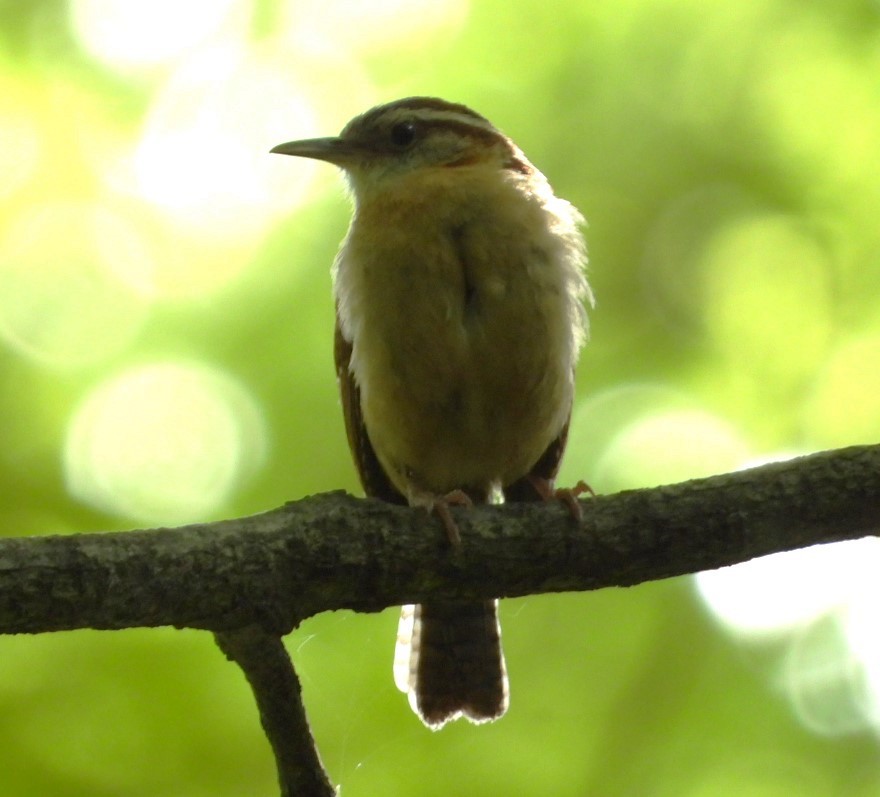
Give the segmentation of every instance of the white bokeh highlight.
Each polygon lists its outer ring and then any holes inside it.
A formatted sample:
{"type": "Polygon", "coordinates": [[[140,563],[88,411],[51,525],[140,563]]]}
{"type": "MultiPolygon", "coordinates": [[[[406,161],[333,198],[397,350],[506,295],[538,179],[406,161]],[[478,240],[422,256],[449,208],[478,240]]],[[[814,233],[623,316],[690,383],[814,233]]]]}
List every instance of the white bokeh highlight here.
{"type": "Polygon", "coordinates": [[[730,634],[748,646],[762,645],[775,652],[771,657],[776,663],[768,674],[771,684],[786,697],[799,721],[818,736],[839,737],[868,732],[880,735],[880,651],[876,631],[876,608],[880,594],[876,574],[880,569],[880,539],[866,538],[771,555],[726,568],[695,575],[696,590],[717,622],[730,634]]]}
{"type": "Polygon", "coordinates": [[[148,3],[128,0],[72,0],[69,13],[73,31],[86,51],[95,59],[119,71],[139,71],[173,61],[215,34],[236,6],[246,9],[251,4],[230,0],[152,0],[148,3]]]}
{"type": "Polygon", "coordinates": [[[698,408],[670,408],[647,413],[625,425],[608,443],[595,468],[596,479],[606,490],[674,483],[685,479],[711,475],[735,469],[749,456],[749,449],[732,424],[717,415],[698,408]]]}
{"type": "Polygon", "coordinates": [[[144,523],[176,524],[211,518],[265,461],[267,441],[262,412],[250,392],[230,375],[199,363],[163,362],[130,368],[98,385],[84,400],[70,421],[63,454],[65,481],[71,496],[97,509],[144,523]]]}
{"type": "Polygon", "coordinates": [[[69,370],[90,366],[121,352],[141,330],[151,306],[115,271],[119,265],[148,272],[153,263],[145,240],[128,218],[103,204],[86,202],[58,202],[31,205],[12,221],[0,242],[0,340],[20,355],[40,365],[69,370]]]}

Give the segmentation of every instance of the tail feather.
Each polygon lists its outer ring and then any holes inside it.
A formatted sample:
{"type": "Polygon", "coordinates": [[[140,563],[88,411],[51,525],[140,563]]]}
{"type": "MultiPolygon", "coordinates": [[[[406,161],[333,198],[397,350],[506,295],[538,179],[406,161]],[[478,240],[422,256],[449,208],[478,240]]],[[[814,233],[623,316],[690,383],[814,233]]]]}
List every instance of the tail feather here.
{"type": "Polygon", "coordinates": [[[398,649],[395,655],[395,680],[399,688],[408,693],[411,706],[429,728],[438,729],[447,722],[463,716],[474,723],[491,721],[503,715],[508,707],[508,682],[501,644],[496,601],[450,601],[403,608],[398,635],[398,649]]]}

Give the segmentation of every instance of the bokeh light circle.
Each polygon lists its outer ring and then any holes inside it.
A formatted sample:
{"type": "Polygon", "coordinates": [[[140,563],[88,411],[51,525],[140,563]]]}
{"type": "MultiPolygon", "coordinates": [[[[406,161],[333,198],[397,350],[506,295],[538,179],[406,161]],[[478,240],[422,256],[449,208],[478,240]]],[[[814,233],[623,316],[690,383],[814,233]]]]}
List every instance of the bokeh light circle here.
{"type": "Polygon", "coordinates": [[[163,362],[131,368],[98,385],[85,399],[70,421],[64,449],[64,470],[68,490],[75,498],[101,510],[145,523],[175,524],[207,518],[217,511],[265,460],[266,436],[262,412],[250,392],[228,374],[202,364],[163,362]]]}
{"type": "Polygon", "coordinates": [[[811,393],[804,410],[804,423],[811,440],[818,446],[831,447],[866,443],[880,439],[880,332],[870,332],[845,341],[836,348],[815,377],[811,393]]]}
{"type": "Polygon", "coordinates": [[[713,615],[727,628],[738,635],[755,636],[784,633],[807,624],[846,602],[852,594],[855,569],[873,547],[865,545],[865,540],[831,545],[816,546],[766,556],[733,566],[700,573],[694,577],[700,595],[713,615]]]}
{"type": "MultiPolygon", "coordinates": [[[[33,118],[20,107],[16,107],[10,103],[8,94],[6,97],[0,96],[0,175],[0,200],[7,201],[19,190],[25,186],[34,178],[42,154],[43,142],[42,132],[33,118]]],[[[0,82],[0,95],[15,87],[0,82]]],[[[20,99],[13,95],[13,102],[20,99]]]]}
{"type": "Polygon", "coordinates": [[[801,220],[780,216],[766,215],[739,219],[720,228],[706,243],[703,256],[705,325],[718,350],[734,364],[761,380],[768,389],[777,384],[786,386],[811,374],[824,357],[831,334],[831,262],[801,220]]]}
{"type": "Polygon", "coordinates": [[[236,4],[236,0],[188,0],[182,3],[177,0],[152,0],[148,3],[132,2],[128,0],[73,0],[70,4],[70,16],[72,27],[80,42],[94,58],[117,70],[128,71],[154,67],[179,57],[204,41],[219,28],[236,4]]]}
{"type": "Polygon", "coordinates": [[[117,263],[149,271],[151,260],[146,243],[127,218],[97,203],[69,203],[59,202],[32,206],[14,220],[0,247],[0,338],[20,354],[42,364],[63,368],[74,368],[98,362],[123,350],[140,330],[148,314],[149,303],[116,274],[117,263]]]}
{"type": "Polygon", "coordinates": [[[611,440],[596,465],[596,477],[606,490],[666,484],[727,471],[739,467],[748,456],[747,445],[733,426],[721,418],[702,409],[670,409],[657,411],[634,419],[611,440]]]}

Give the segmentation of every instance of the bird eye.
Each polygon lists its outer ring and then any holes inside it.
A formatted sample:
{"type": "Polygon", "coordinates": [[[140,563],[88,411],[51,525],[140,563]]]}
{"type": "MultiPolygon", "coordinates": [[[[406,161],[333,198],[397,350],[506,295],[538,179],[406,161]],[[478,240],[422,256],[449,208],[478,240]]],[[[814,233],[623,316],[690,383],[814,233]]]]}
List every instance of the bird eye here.
{"type": "Polygon", "coordinates": [[[415,138],[416,131],[415,126],[412,122],[401,122],[396,124],[391,128],[390,135],[392,143],[396,146],[401,147],[405,147],[412,143],[415,138]]]}

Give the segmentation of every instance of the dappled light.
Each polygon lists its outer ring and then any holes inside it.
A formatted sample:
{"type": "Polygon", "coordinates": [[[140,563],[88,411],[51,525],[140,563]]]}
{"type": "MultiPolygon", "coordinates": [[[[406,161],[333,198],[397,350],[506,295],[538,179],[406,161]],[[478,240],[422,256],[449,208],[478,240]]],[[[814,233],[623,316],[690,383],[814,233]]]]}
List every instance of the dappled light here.
{"type": "Polygon", "coordinates": [[[609,443],[596,466],[596,478],[608,491],[680,481],[734,469],[745,460],[749,452],[748,447],[732,425],[705,411],[691,409],[655,412],[632,420],[609,443]]]}
{"type": "MultiPolygon", "coordinates": [[[[563,196],[583,211],[596,304],[581,362],[560,485],[585,480],[600,494],[705,476],[821,449],[880,439],[880,2],[797,4],[779,0],[505,4],[499,0],[200,0],[188,3],[68,0],[6,5],[0,31],[0,520],[4,533],[77,533],[249,515],[317,491],[358,488],[346,444],[334,373],[330,267],[348,221],[344,181],[328,164],[268,154],[281,141],[336,134],[350,118],[377,103],[412,94],[436,95],[474,107],[511,135],[563,196]]],[[[395,614],[317,616],[290,637],[309,712],[331,775],[348,797],[407,794],[740,797],[876,797],[880,792],[880,663],[878,547],[873,540],[791,552],[688,578],[618,590],[502,601],[512,696],[510,713],[495,726],[423,733],[393,689],[389,656],[395,614]]],[[[0,784],[4,794],[213,794],[272,794],[273,772],[245,688],[210,646],[169,632],[154,649],[149,634],[116,648],[93,633],[0,641],[0,784]],[[185,668],[160,663],[184,649],[185,668]]]]}
{"type": "Polygon", "coordinates": [[[153,0],[149,4],[133,3],[122,0],[71,0],[69,13],[73,29],[86,52],[111,68],[122,71],[136,71],[165,64],[184,56],[193,48],[201,44],[229,19],[232,10],[236,7],[242,12],[235,21],[239,24],[246,21],[246,3],[235,0],[192,0],[184,4],[169,0],[153,0]]]}
{"type": "Polygon", "coordinates": [[[831,333],[831,292],[833,288],[833,270],[825,254],[808,229],[796,218],[753,217],[741,220],[715,232],[705,244],[703,259],[705,269],[703,307],[707,333],[722,355],[763,383],[765,390],[787,388],[812,374],[823,360],[831,333]]]}
{"type": "Polygon", "coordinates": [[[28,92],[0,74],[0,172],[3,176],[0,186],[0,200],[7,201],[28,184],[35,176],[41,155],[42,143],[41,131],[37,120],[33,118],[32,109],[27,108],[28,92]]]}
{"type": "Polygon", "coordinates": [[[818,446],[827,447],[847,445],[880,439],[880,333],[876,331],[843,341],[839,345],[821,365],[814,378],[811,394],[804,408],[805,427],[818,446]]]}
{"type": "Polygon", "coordinates": [[[831,547],[816,547],[772,555],[727,568],[698,574],[695,579],[696,586],[707,606],[717,619],[737,634],[747,637],[759,637],[785,634],[792,630],[810,623],[846,602],[851,592],[850,566],[859,562],[865,546],[861,543],[844,543],[831,547]]]}
{"type": "Polygon", "coordinates": [[[839,737],[866,731],[880,732],[880,693],[877,675],[880,670],[880,644],[865,622],[868,617],[873,625],[878,596],[876,572],[880,566],[880,542],[871,538],[771,555],[739,565],[698,574],[695,579],[696,589],[717,621],[750,646],[766,647],[771,664],[765,667],[768,679],[789,701],[803,725],[824,736],[839,737]]]}
{"type": "Polygon", "coordinates": [[[787,645],[779,685],[782,692],[789,700],[797,717],[803,725],[815,734],[828,737],[849,737],[867,730],[878,730],[871,716],[878,695],[870,693],[865,671],[866,664],[849,645],[844,630],[841,626],[842,612],[832,612],[813,623],[794,632],[787,645]]]}
{"type": "Polygon", "coordinates": [[[356,0],[288,0],[280,5],[279,29],[294,48],[308,47],[316,44],[360,55],[383,52],[388,47],[406,50],[416,50],[427,45],[437,46],[438,38],[451,36],[459,31],[467,15],[470,0],[373,0],[369,3],[356,0]]]}
{"type": "Polygon", "coordinates": [[[98,385],[73,414],[64,451],[65,478],[72,496],[109,513],[127,516],[145,524],[180,523],[207,518],[224,506],[235,490],[263,464],[266,452],[265,430],[259,407],[245,389],[225,373],[202,365],[171,362],[135,367],[98,385]]]}
{"type": "Polygon", "coordinates": [[[125,216],[97,203],[46,203],[29,207],[18,217],[11,219],[5,240],[0,243],[0,337],[10,348],[40,364],[67,369],[91,365],[119,353],[134,339],[148,316],[149,302],[130,288],[113,270],[118,263],[129,270],[148,271],[153,267],[147,242],[125,216]]]}
{"type": "Polygon", "coordinates": [[[290,179],[282,180],[267,153],[280,135],[307,136],[318,124],[312,106],[295,78],[286,74],[284,57],[281,52],[266,55],[230,45],[205,51],[177,70],[158,90],[145,119],[143,134],[134,154],[134,183],[131,190],[189,227],[234,241],[244,235],[263,233],[302,194],[305,186],[290,179]]]}

